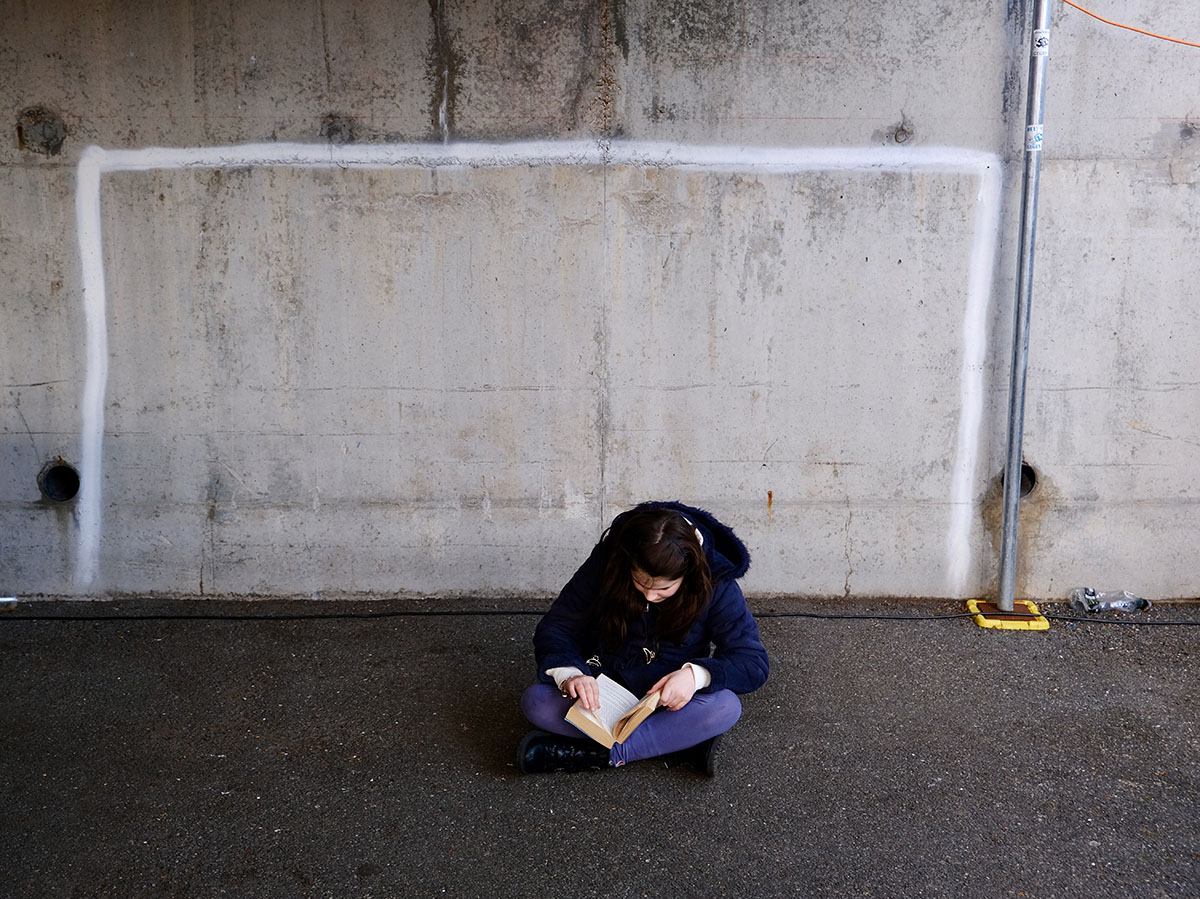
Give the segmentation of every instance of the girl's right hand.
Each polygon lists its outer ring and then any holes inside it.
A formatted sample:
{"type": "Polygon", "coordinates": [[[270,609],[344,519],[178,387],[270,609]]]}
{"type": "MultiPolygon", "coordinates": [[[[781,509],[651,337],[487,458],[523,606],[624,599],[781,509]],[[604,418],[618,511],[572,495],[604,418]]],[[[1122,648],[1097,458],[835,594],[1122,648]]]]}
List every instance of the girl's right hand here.
{"type": "Polygon", "coordinates": [[[564,694],[580,700],[584,709],[590,711],[596,711],[599,707],[599,688],[596,678],[581,674],[574,675],[563,682],[560,687],[564,694]]]}

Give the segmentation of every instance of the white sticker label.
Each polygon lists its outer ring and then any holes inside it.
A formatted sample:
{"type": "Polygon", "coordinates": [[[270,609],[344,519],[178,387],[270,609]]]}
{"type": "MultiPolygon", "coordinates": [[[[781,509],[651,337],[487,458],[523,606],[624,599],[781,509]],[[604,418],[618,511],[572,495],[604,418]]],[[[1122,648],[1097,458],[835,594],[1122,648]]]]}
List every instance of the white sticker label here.
{"type": "Polygon", "coordinates": [[[1050,33],[1048,29],[1036,29],[1033,34],[1032,56],[1037,57],[1043,57],[1048,56],[1050,33]]]}
{"type": "Polygon", "coordinates": [[[1027,126],[1026,143],[1026,150],[1029,152],[1038,152],[1042,150],[1043,136],[1043,125],[1038,124],[1027,126]]]}

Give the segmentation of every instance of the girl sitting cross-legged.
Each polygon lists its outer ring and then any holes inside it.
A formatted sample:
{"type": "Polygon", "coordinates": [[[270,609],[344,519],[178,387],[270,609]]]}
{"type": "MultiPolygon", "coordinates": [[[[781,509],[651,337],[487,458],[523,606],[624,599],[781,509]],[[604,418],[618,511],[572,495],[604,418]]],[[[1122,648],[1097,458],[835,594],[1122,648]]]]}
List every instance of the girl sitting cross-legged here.
{"type": "Polygon", "coordinates": [[[520,771],[531,773],[617,767],[636,760],[673,754],[712,775],[716,742],[741,716],[739,696],[757,689],[767,678],[770,663],[756,624],[736,580],[749,569],[749,553],[739,537],[707,512],[672,502],[642,503],[616,519],[537,625],[534,636],[538,681],[522,695],[522,712],[537,728],[522,740],[517,757],[520,771]],[[640,697],[660,690],[659,707],[623,742],[606,749],[585,736],[563,718],[575,700],[591,711],[598,707],[599,688],[596,679],[602,672],[640,697]]]}

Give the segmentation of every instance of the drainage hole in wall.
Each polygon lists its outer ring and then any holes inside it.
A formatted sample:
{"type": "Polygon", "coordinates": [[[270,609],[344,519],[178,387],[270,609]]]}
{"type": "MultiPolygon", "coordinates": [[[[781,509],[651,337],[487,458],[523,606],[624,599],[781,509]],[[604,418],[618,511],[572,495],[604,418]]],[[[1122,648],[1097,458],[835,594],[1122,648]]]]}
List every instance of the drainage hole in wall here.
{"type": "Polygon", "coordinates": [[[1020,497],[1026,497],[1034,490],[1037,485],[1038,478],[1036,470],[1030,465],[1023,462],[1021,468],[1020,497]]]}
{"type": "MultiPolygon", "coordinates": [[[[1038,475],[1036,469],[1027,463],[1023,462],[1021,466],[1020,475],[1020,497],[1025,498],[1036,488],[1038,481],[1038,475]]],[[[1001,471],[1000,482],[1002,487],[1005,479],[1005,472],[1001,471]]]]}
{"type": "Polygon", "coordinates": [[[80,486],[80,480],[78,472],[61,458],[46,465],[39,474],[37,480],[38,486],[42,494],[48,499],[55,502],[66,502],[74,498],[78,493],[80,486]]]}

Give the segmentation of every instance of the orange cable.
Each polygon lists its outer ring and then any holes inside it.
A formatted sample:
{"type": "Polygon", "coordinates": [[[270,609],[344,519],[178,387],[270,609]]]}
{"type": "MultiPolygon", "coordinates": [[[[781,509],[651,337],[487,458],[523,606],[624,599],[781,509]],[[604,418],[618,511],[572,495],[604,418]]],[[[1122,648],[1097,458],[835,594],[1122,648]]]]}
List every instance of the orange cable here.
{"type": "Polygon", "coordinates": [[[1063,0],[1064,3],[1106,24],[1155,38],[1189,46],[1200,48],[1200,44],[1176,38],[1166,36],[1131,26],[1122,24],[1105,18],[1079,5],[1071,0],[1063,0]]]}

